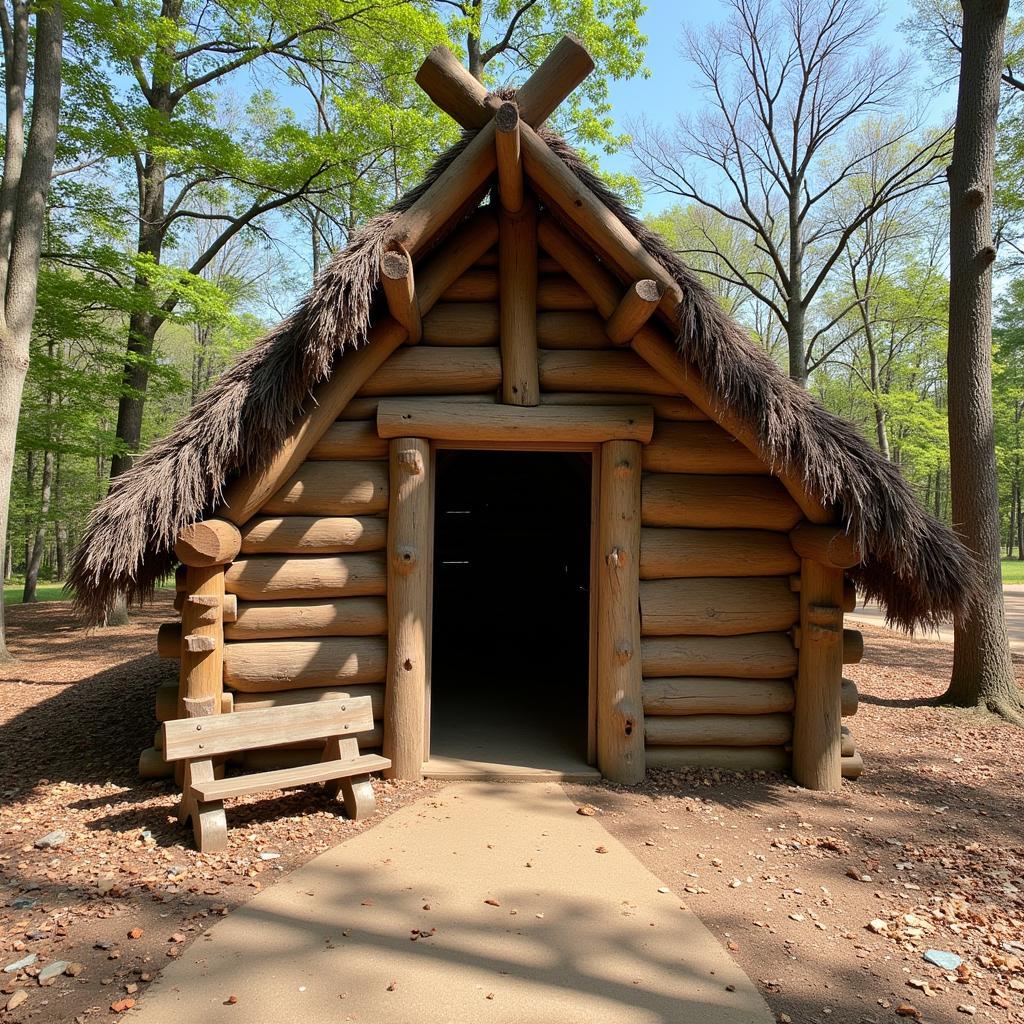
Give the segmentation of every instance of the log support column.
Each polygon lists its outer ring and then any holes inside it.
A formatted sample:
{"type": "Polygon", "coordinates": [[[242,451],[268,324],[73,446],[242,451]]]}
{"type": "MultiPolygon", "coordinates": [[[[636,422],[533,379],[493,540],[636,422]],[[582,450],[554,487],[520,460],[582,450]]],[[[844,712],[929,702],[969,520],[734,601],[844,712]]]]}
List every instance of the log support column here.
{"type": "Polygon", "coordinates": [[[645,755],[639,594],[640,512],[641,490],[641,445],[634,441],[608,441],[601,446],[599,534],[600,556],[598,589],[599,611],[598,642],[597,729],[598,767],[605,777],[620,784],[637,784],[645,775],[645,755]]]}
{"type": "Polygon", "coordinates": [[[841,784],[841,697],[843,654],[842,604],[844,579],[842,569],[824,565],[806,556],[802,561],[800,596],[799,659],[795,691],[793,739],[793,775],[797,783],[809,789],[831,791],[839,789],[841,784]]]}
{"type": "Polygon", "coordinates": [[[424,754],[425,705],[428,647],[428,625],[430,590],[431,510],[429,462],[429,442],[419,438],[395,438],[390,443],[390,496],[388,526],[388,570],[387,597],[389,638],[385,698],[383,754],[393,762],[386,775],[391,778],[417,780],[421,778],[424,754]]]}
{"type": "Polygon", "coordinates": [[[515,214],[502,209],[499,218],[499,291],[500,344],[502,368],[502,400],[506,405],[537,406],[540,400],[537,336],[537,286],[538,280],[536,219],[536,203],[528,196],[515,214]]]}

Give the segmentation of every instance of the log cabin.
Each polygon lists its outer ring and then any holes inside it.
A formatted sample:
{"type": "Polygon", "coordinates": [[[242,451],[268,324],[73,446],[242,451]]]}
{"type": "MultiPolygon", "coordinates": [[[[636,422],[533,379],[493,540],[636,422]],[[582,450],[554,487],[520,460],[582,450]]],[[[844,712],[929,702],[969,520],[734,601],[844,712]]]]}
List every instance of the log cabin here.
{"type": "MultiPolygon", "coordinates": [[[[120,597],[141,602],[174,573],[180,619],[160,629],[157,648],[180,665],[176,679],[156,687],[156,719],[180,718],[186,701],[202,700],[220,714],[369,695],[376,725],[365,744],[391,760],[391,776],[597,777],[635,785],[648,769],[699,766],[785,772],[810,789],[833,790],[863,767],[845,718],[857,711],[857,693],[842,667],[861,658],[862,637],[842,624],[858,590],[904,629],[934,623],[966,606],[975,583],[973,561],[950,529],[927,514],[899,474],[852,425],[830,414],[776,366],[699,281],[544,122],[593,67],[580,42],[567,36],[520,89],[490,94],[442,47],[429,54],[416,80],[464,129],[463,137],[395,207],[370,221],[331,262],[293,313],[216,381],[187,416],[118,480],[95,512],[74,561],[72,583],[80,606],[96,620],[120,597]]],[[[247,767],[302,763],[318,755],[310,744],[243,753],[247,767]]],[[[140,757],[144,774],[169,771],[154,746],[140,757]]]]}

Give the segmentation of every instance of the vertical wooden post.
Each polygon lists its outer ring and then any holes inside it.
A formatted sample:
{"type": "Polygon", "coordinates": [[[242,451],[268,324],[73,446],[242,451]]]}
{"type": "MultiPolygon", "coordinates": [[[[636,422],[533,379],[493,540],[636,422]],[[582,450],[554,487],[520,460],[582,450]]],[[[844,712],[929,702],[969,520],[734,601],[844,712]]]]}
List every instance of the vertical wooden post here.
{"type": "Polygon", "coordinates": [[[641,480],[641,444],[634,441],[609,441],[601,446],[600,553],[598,596],[599,603],[597,752],[599,770],[610,780],[625,784],[637,784],[645,775],[645,747],[640,648],[639,567],[641,480]]]}
{"type": "Polygon", "coordinates": [[[393,763],[386,777],[417,780],[422,777],[425,701],[428,646],[427,630],[430,594],[430,535],[431,509],[428,441],[417,438],[395,438],[390,443],[390,497],[388,527],[388,576],[387,595],[389,639],[385,702],[383,752],[393,763]]]}
{"type": "Polygon", "coordinates": [[[843,654],[843,571],[806,557],[802,559],[800,594],[800,637],[798,675],[795,684],[793,751],[793,777],[798,784],[814,790],[835,791],[841,786],[841,693],[843,654]]]}
{"type": "Polygon", "coordinates": [[[185,575],[185,599],[182,609],[182,643],[179,682],[179,717],[186,717],[185,700],[196,701],[212,699],[214,715],[220,711],[223,691],[223,642],[224,564],[206,566],[188,566],[185,575]]]}
{"type": "Polygon", "coordinates": [[[518,212],[512,213],[502,210],[499,217],[499,280],[500,342],[502,366],[502,399],[504,403],[522,406],[537,406],[540,400],[537,342],[537,270],[536,202],[527,196],[518,212]]]}

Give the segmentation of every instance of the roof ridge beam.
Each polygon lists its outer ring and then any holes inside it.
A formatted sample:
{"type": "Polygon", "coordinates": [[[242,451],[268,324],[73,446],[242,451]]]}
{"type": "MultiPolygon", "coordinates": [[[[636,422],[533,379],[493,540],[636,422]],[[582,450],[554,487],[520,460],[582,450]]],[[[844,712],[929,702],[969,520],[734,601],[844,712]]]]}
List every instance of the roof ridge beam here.
{"type": "Polygon", "coordinates": [[[519,129],[520,113],[517,105],[511,101],[503,102],[494,117],[499,196],[502,208],[507,213],[513,214],[522,210],[524,199],[524,182],[519,129]]]}

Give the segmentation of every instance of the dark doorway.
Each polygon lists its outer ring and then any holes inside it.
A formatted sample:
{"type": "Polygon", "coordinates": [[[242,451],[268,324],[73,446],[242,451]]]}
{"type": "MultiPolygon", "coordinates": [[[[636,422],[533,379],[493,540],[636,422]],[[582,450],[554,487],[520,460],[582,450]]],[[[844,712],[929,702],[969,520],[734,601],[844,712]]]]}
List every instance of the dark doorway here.
{"type": "Polygon", "coordinates": [[[590,586],[591,457],[586,453],[440,450],[437,454],[431,697],[431,761],[439,758],[557,770],[586,765],[588,729],[590,586]]]}

